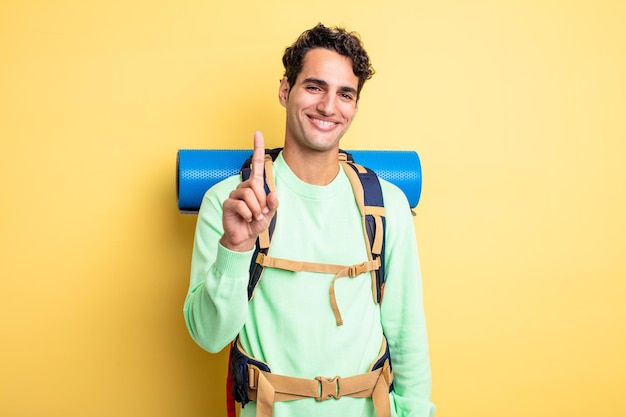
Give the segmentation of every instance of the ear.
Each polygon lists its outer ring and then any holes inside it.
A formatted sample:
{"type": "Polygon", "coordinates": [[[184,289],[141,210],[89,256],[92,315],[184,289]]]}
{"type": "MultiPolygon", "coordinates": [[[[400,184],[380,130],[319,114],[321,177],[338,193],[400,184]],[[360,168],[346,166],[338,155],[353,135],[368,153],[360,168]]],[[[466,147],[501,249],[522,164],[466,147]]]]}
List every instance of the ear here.
{"type": "Polygon", "coordinates": [[[290,87],[288,82],[287,77],[283,77],[281,81],[280,80],[279,92],[278,97],[279,95],[279,100],[280,104],[285,108],[289,97],[290,87]]]}

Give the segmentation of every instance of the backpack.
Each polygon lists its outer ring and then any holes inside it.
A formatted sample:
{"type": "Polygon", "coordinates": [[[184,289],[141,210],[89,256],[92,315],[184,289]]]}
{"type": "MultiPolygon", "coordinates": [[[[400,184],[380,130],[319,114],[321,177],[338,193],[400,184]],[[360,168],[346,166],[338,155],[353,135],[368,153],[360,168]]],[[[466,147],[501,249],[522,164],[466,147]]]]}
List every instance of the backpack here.
{"type": "MultiPolygon", "coordinates": [[[[267,266],[283,269],[333,273],[337,274],[335,279],[345,276],[355,276],[365,272],[370,272],[372,279],[372,290],[374,302],[381,303],[383,298],[385,277],[384,268],[385,212],[382,191],[378,176],[371,170],[355,163],[351,154],[341,150],[339,150],[339,161],[348,177],[362,218],[364,233],[367,237],[368,261],[360,265],[346,266],[298,262],[275,258],[270,258],[268,254],[272,236],[275,228],[277,212],[266,231],[261,234],[257,239],[249,270],[248,299],[252,299],[263,270],[267,266]]],[[[245,405],[248,400],[245,391],[245,375],[239,375],[242,371],[233,363],[233,343],[230,350],[227,383],[227,409],[228,417],[235,417],[235,400],[245,405]]],[[[283,148],[265,149],[265,193],[275,190],[272,167],[273,163],[283,148]]],[[[338,326],[343,324],[334,297],[334,280],[330,290],[331,302],[338,326]]],[[[243,164],[240,172],[243,182],[251,176],[251,156],[243,164]]]]}

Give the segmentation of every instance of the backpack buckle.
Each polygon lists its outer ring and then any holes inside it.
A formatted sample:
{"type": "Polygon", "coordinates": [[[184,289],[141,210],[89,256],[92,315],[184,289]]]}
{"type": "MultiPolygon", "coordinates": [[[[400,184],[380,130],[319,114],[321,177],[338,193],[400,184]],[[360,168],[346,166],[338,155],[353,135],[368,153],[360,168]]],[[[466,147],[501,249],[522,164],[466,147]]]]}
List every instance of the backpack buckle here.
{"type": "Polygon", "coordinates": [[[339,386],[340,376],[335,376],[334,378],[330,378],[318,376],[314,379],[318,381],[319,389],[318,387],[319,396],[315,397],[316,401],[322,401],[327,400],[331,398],[338,399],[341,397],[339,386]]]}
{"type": "Polygon", "coordinates": [[[361,274],[366,272],[378,269],[380,261],[376,260],[377,261],[367,261],[360,264],[353,265],[348,267],[348,273],[347,271],[348,276],[352,278],[356,277],[361,274]]]}

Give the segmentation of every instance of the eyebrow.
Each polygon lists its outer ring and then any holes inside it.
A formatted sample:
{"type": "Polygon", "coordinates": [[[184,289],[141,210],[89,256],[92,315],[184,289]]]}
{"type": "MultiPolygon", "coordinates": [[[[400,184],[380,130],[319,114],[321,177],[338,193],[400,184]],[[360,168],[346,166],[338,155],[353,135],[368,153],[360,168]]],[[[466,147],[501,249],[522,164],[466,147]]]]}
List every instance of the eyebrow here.
{"type": "MultiPolygon", "coordinates": [[[[318,85],[324,87],[328,87],[328,83],[324,80],[312,77],[310,77],[303,80],[303,83],[310,83],[318,85]]],[[[343,92],[355,94],[357,93],[357,89],[347,86],[340,87],[340,89],[343,92]]]]}

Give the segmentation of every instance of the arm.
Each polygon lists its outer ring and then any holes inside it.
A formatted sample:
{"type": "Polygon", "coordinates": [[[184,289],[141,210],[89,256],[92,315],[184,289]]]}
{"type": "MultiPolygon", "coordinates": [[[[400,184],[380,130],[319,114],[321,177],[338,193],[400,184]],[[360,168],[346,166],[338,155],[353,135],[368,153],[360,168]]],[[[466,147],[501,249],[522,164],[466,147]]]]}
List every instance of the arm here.
{"type": "Polygon", "coordinates": [[[243,326],[247,315],[248,303],[247,297],[248,271],[252,251],[242,252],[231,251],[218,243],[223,234],[221,197],[240,182],[238,178],[232,177],[210,189],[204,197],[198,214],[192,256],[190,285],[184,308],[185,319],[190,335],[201,347],[210,352],[218,352],[233,340],[243,326]]]}
{"type": "Polygon", "coordinates": [[[234,339],[245,323],[248,308],[247,287],[249,274],[248,270],[256,239],[261,232],[266,230],[276,210],[278,203],[275,193],[265,194],[263,177],[264,151],[264,139],[258,131],[255,137],[250,179],[241,183],[236,177],[232,177],[218,184],[206,193],[199,212],[193,248],[190,285],[184,308],[184,313],[187,326],[192,338],[205,349],[211,352],[218,352],[234,339]]]}
{"type": "Polygon", "coordinates": [[[383,328],[388,340],[394,374],[394,391],[392,395],[397,415],[401,417],[431,417],[436,409],[430,401],[431,389],[431,374],[424,312],[421,273],[413,222],[409,207],[405,197],[399,189],[385,184],[384,192],[387,227],[385,249],[385,266],[386,270],[385,293],[381,308],[381,313],[383,328]]]}

